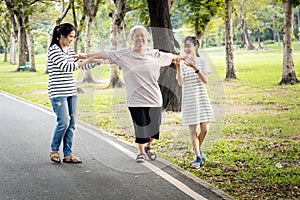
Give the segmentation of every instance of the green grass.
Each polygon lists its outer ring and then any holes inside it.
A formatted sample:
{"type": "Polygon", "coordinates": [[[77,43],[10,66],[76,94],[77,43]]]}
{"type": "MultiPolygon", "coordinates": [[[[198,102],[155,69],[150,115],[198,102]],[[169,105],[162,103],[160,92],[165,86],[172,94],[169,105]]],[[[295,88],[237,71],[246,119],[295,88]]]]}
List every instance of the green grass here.
{"type": "MultiPolygon", "coordinates": [[[[224,94],[225,101],[218,106],[226,108],[226,114],[215,110],[220,117],[216,123],[211,124],[211,128],[203,147],[209,159],[200,170],[192,170],[189,166],[194,157],[190,151],[191,146],[188,129],[181,127],[181,120],[180,113],[168,112],[164,114],[165,118],[162,127],[161,140],[155,143],[160,156],[189,171],[238,199],[293,199],[300,198],[300,137],[299,133],[300,127],[300,85],[278,85],[281,78],[282,62],[282,50],[273,45],[269,49],[257,51],[235,50],[235,63],[238,80],[225,82],[225,65],[224,48],[215,48],[200,52],[208,57],[214,70],[208,86],[212,101],[218,102],[224,94]]],[[[83,72],[76,72],[74,76],[78,82],[78,86],[85,92],[79,95],[79,109],[78,118],[93,125],[98,126],[111,133],[123,139],[133,143],[134,137],[130,117],[125,105],[124,89],[106,89],[109,69],[106,65],[93,70],[93,77],[99,84],[81,84],[83,72]]],[[[39,55],[37,59],[37,72],[13,72],[17,67],[0,61],[0,89],[40,104],[50,107],[50,103],[47,96],[47,87],[48,75],[44,73],[46,60],[45,55],[39,55]]],[[[296,72],[299,78],[300,68],[300,45],[296,42],[294,57],[296,72]]]]}

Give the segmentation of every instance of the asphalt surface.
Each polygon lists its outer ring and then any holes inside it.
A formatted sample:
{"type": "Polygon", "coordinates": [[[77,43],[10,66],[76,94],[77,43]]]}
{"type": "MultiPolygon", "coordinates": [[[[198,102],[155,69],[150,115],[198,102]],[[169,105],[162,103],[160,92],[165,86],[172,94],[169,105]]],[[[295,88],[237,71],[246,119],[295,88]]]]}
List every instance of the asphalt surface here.
{"type": "Polygon", "coordinates": [[[223,192],[211,186],[200,179],[160,158],[155,161],[148,161],[143,164],[135,164],[136,150],[135,146],[119,140],[113,136],[97,128],[81,122],[77,123],[73,146],[74,154],[83,160],[84,164],[68,164],[64,163],[56,164],[49,160],[50,144],[56,122],[54,113],[46,108],[0,91],[0,144],[1,148],[0,155],[0,200],[33,200],[38,199],[51,200],[62,199],[66,200],[70,199],[74,200],[119,199],[125,200],[146,199],[216,199],[233,199],[223,192]]]}

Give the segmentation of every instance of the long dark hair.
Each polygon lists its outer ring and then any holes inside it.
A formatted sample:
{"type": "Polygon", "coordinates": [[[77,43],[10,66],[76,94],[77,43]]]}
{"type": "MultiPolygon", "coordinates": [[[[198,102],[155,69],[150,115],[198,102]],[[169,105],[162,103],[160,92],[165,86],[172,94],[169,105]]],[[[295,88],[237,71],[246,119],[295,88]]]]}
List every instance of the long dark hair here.
{"type": "Polygon", "coordinates": [[[50,46],[50,47],[55,44],[59,46],[60,48],[59,39],[61,35],[65,37],[66,37],[71,33],[69,32],[76,31],[74,26],[72,24],[68,23],[64,23],[62,24],[61,24],[55,27],[53,31],[53,35],[52,40],[50,46]]]}
{"type": "Polygon", "coordinates": [[[186,42],[187,41],[191,41],[192,42],[194,46],[198,46],[196,50],[196,52],[195,52],[197,57],[201,57],[200,56],[198,52],[198,49],[200,45],[199,40],[198,41],[197,37],[193,36],[187,36],[184,41],[185,44],[186,42]]]}

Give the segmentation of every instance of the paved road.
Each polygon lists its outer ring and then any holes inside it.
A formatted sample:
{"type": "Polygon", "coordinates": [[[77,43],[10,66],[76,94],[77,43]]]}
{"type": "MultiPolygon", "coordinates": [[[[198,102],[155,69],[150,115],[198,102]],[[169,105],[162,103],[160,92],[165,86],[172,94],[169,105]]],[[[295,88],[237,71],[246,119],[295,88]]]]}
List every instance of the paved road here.
{"type": "Polygon", "coordinates": [[[0,200],[8,199],[37,200],[43,199],[48,200],[63,199],[67,200],[126,199],[130,200],[141,199],[225,199],[232,199],[228,195],[212,187],[203,181],[161,159],[143,164],[135,163],[136,150],[134,146],[121,141],[97,128],[78,122],[74,140],[74,153],[82,158],[85,163],[77,165],[61,163],[57,164],[50,162],[49,155],[51,139],[55,125],[55,117],[52,111],[48,109],[0,91],[0,144],[1,148],[0,155],[0,200]]]}

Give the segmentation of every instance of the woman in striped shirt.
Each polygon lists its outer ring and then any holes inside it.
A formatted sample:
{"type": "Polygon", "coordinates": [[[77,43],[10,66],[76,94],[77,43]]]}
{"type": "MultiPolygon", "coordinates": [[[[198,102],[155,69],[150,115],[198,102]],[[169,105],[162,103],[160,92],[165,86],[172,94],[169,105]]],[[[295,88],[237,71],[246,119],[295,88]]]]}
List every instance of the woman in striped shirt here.
{"type": "Polygon", "coordinates": [[[59,153],[60,144],[63,140],[63,151],[64,157],[63,161],[69,163],[82,163],[81,159],[73,155],[72,153],[73,133],[75,129],[75,120],[78,102],[76,85],[73,76],[73,71],[80,69],[86,70],[95,67],[95,63],[99,63],[101,61],[93,58],[82,60],[74,59],[75,51],[70,46],[75,36],[75,27],[67,22],[54,28],[52,43],[48,49],[48,58],[47,65],[49,74],[48,91],[49,97],[54,111],[57,117],[57,124],[54,133],[51,145],[51,150],[50,155],[51,161],[59,163],[61,160],[59,153]]]}
{"type": "Polygon", "coordinates": [[[204,59],[200,57],[198,53],[199,43],[198,38],[189,36],[184,40],[184,50],[187,55],[187,59],[182,63],[176,62],[177,70],[177,78],[179,85],[182,85],[182,125],[188,125],[190,130],[191,138],[192,142],[193,150],[196,156],[196,160],[192,163],[191,167],[198,168],[202,165],[202,161],[206,160],[206,156],[201,150],[201,146],[208,131],[208,122],[214,121],[214,117],[211,105],[209,100],[208,95],[206,88],[206,84],[208,80],[207,75],[211,73],[211,70],[208,64],[204,59]],[[197,133],[197,125],[200,124],[200,134],[197,133]]]}

